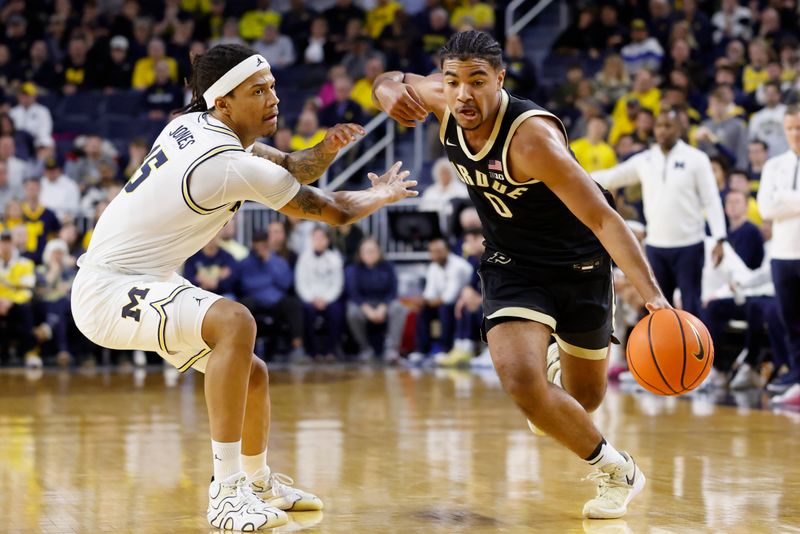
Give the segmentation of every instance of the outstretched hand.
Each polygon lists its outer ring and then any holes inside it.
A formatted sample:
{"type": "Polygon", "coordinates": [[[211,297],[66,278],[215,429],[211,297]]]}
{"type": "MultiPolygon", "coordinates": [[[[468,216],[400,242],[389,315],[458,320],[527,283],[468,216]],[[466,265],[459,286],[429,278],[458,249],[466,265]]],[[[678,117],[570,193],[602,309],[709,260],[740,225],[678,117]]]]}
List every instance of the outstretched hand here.
{"type": "Polygon", "coordinates": [[[422,100],[412,86],[404,83],[392,81],[386,81],[376,89],[375,96],[381,108],[392,118],[402,125],[408,127],[413,127],[416,125],[415,121],[424,121],[428,115],[428,111],[424,106],[422,100]]]}
{"type": "Polygon", "coordinates": [[[338,124],[328,129],[324,139],[320,143],[323,151],[330,153],[336,153],[350,144],[356,142],[360,136],[365,135],[365,130],[360,125],[349,123],[338,124]]]}
{"type": "Polygon", "coordinates": [[[398,161],[386,172],[379,176],[374,173],[369,173],[368,177],[374,189],[385,188],[389,193],[389,203],[393,203],[406,198],[418,196],[418,191],[411,189],[417,185],[417,180],[405,180],[410,174],[408,170],[401,171],[402,162],[398,161]]]}

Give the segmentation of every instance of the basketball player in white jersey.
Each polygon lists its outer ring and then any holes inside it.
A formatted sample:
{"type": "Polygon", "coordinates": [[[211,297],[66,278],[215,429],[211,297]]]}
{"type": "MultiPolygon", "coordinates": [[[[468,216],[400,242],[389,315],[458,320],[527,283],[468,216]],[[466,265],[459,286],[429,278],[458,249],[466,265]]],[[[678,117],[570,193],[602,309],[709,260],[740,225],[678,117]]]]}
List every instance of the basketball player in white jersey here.
{"type": "Polygon", "coordinates": [[[80,269],[72,292],[72,309],[77,327],[93,342],[109,348],[155,351],[183,372],[191,367],[205,373],[205,391],[212,441],[214,477],[209,489],[208,521],[216,528],[248,531],[279,526],[289,521],[284,511],[321,510],[320,498],[292,487],[289,477],[272,474],[266,461],[270,413],[267,366],[253,354],[256,324],[246,307],[194,286],[175,273],[185,260],[206,244],[233,216],[244,200],[256,201],[287,215],[341,225],[361,219],[385,205],[417,194],[398,163],[380,177],[370,173],[372,187],[363,191],[326,193],[307,185],[319,177],[341,148],[354,141],[364,131],[356,125],[337,125],[317,147],[288,155],[254,141],[275,131],[278,111],[275,82],[266,59],[244,46],[220,45],[194,60],[192,82],[194,101],[160,133],[143,164],[98,220],[88,251],[79,260],[80,269]]]}

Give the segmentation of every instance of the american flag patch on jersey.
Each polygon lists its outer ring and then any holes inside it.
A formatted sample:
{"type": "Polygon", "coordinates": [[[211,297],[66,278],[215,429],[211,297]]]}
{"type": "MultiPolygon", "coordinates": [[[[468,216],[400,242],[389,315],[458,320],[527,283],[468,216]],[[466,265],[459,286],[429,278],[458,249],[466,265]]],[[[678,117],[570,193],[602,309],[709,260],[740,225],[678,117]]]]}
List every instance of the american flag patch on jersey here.
{"type": "Polygon", "coordinates": [[[502,164],[500,160],[489,160],[488,163],[488,168],[489,170],[502,172],[503,170],[502,164]]]}

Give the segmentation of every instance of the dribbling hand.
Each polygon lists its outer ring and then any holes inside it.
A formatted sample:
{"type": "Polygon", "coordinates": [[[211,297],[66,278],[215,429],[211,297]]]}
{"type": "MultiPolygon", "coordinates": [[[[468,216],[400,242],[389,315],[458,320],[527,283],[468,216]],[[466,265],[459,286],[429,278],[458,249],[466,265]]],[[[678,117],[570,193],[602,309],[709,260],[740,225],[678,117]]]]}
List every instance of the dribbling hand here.
{"type": "Polygon", "coordinates": [[[417,180],[405,180],[410,175],[410,171],[400,171],[403,162],[398,161],[385,173],[379,176],[374,173],[368,174],[373,189],[378,189],[385,188],[389,194],[389,199],[388,203],[393,203],[406,198],[418,196],[418,191],[411,189],[417,185],[417,180]]]}
{"type": "Polygon", "coordinates": [[[664,296],[659,294],[655,297],[649,300],[645,304],[646,309],[647,307],[648,312],[652,313],[660,309],[668,309],[672,307],[664,296]]]}

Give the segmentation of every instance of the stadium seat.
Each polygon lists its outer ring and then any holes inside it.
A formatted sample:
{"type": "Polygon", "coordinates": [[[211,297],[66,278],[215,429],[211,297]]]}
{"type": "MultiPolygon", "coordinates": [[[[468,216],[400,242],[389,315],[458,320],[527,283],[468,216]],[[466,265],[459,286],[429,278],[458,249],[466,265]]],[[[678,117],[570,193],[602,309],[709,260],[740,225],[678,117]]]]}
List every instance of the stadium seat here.
{"type": "Polygon", "coordinates": [[[137,116],[142,113],[142,93],[138,91],[130,90],[132,91],[118,92],[108,95],[103,98],[102,114],[108,116],[121,116],[128,117],[137,116]]]}
{"type": "Polygon", "coordinates": [[[152,143],[165,126],[165,122],[160,120],[156,121],[151,120],[145,117],[141,117],[112,115],[108,117],[103,117],[99,122],[101,129],[105,137],[112,139],[119,139],[130,140],[136,137],[142,137],[148,144],[152,143]]]}
{"type": "Polygon", "coordinates": [[[73,117],[82,116],[88,120],[98,116],[101,111],[100,106],[102,99],[102,95],[97,92],[79,92],[72,95],[66,95],[62,97],[55,109],[54,115],[73,117]]]}
{"type": "Polygon", "coordinates": [[[60,134],[67,134],[67,136],[75,136],[90,133],[98,133],[97,124],[91,117],[79,115],[68,115],[56,114],[54,117],[54,132],[60,134]]]}
{"type": "Polygon", "coordinates": [[[54,113],[61,99],[61,94],[54,92],[49,92],[47,93],[39,94],[37,98],[38,103],[46,107],[53,113],[54,113]]]}

